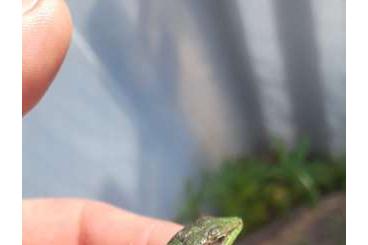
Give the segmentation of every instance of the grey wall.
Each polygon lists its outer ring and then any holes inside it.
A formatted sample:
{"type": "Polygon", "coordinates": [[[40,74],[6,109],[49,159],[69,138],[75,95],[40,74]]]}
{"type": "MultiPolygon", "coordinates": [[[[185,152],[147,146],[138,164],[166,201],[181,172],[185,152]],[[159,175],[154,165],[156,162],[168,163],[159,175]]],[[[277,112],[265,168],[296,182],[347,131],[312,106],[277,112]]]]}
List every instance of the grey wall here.
{"type": "Polygon", "coordinates": [[[110,0],[69,1],[75,26],[72,44],[63,66],[54,83],[39,105],[23,120],[23,197],[58,196],[73,196],[100,199],[139,213],[168,218],[174,216],[180,203],[184,185],[188,178],[196,176],[204,166],[214,165],[227,156],[267,150],[273,137],[280,138],[291,146],[305,136],[309,138],[314,151],[335,154],[345,151],[345,2],[338,0],[258,0],[234,1],[110,0]]]}

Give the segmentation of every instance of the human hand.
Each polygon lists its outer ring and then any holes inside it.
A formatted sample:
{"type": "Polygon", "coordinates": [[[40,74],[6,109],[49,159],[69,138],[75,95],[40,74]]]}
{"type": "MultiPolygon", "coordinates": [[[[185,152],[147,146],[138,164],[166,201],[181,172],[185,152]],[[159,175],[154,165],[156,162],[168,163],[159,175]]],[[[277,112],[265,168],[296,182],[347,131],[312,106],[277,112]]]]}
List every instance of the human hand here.
{"type": "Polygon", "coordinates": [[[172,223],[140,216],[113,207],[106,204],[92,201],[75,199],[37,199],[23,201],[23,245],[40,245],[44,244],[61,245],[118,245],[129,244],[140,245],[162,245],[167,243],[170,239],[181,227],[172,223]]]}
{"type": "MultiPolygon", "coordinates": [[[[23,245],[40,245],[44,244],[61,245],[97,245],[150,244],[154,245],[165,244],[181,227],[173,223],[157,220],[136,215],[99,202],[76,199],[31,199],[23,201],[23,245]]],[[[69,44],[72,26],[68,10],[63,0],[23,0],[22,47],[22,88],[22,112],[24,116],[42,97],[58,70],[63,60],[69,44]]]]}

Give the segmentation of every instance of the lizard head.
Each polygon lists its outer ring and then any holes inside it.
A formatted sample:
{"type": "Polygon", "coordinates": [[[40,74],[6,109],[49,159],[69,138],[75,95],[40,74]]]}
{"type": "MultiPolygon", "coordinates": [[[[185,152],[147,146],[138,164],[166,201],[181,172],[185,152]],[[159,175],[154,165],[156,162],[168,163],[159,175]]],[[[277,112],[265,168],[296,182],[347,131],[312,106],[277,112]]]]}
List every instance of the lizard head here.
{"type": "Polygon", "coordinates": [[[243,227],[243,223],[241,219],[237,217],[203,217],[196,221],[195,226],[199,227],[198,233],[200,234],[201,240],[198,244],[209,245],[231,245],[239,234],[243,227]]]}

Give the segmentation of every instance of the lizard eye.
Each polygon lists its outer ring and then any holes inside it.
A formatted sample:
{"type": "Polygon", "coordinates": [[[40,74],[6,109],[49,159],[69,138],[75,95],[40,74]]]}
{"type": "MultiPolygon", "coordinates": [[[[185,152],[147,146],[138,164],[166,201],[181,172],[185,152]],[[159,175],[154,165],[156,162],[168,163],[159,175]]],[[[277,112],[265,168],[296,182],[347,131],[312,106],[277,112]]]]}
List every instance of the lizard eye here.
{"type": "Polygon", "coordinates": [[[211,228],[213,229],[209,230],[208,234],[209,236],[214,238],[219,236],[220,234],[220,230],[217,228],[211,228]]]}

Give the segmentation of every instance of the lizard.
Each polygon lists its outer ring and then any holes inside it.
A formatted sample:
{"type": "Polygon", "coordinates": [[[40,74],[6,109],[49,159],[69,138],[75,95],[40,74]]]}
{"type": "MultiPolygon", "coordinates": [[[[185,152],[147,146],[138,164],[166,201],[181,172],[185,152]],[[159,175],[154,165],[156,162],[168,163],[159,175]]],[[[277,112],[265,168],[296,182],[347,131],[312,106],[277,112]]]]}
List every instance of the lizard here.
{"type": "Polygon", "coordinates": [[[208,217],[202,217],[196,220],[194,223],[184,227],[184,228],[175,234],[173,238],[166,245],[232,245],[239,234],[243,227],[243,223],[241,218],[235,217],[208,217]]]}

